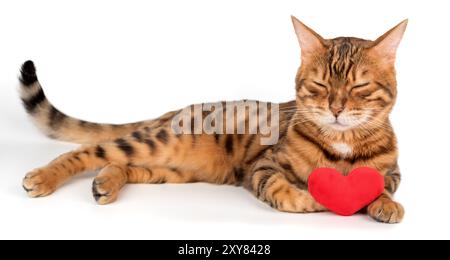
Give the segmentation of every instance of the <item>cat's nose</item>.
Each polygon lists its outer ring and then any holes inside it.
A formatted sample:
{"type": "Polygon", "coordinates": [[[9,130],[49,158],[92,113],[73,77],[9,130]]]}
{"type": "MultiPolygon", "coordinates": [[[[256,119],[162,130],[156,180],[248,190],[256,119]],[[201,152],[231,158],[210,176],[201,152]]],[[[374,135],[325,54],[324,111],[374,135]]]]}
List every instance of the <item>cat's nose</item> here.
{"type": "Polygon", "coordinates": [[[333,114],[337,119],[339,115],[343,112],[345,108],[342,106],[330,106],[330,109],[333,114]]]}

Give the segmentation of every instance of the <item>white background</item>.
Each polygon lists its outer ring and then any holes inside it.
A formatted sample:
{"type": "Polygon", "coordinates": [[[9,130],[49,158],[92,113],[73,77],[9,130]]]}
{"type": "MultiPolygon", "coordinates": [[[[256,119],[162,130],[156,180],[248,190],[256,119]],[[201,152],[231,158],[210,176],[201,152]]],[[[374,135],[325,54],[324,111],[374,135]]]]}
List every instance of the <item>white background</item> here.
{"type": "Polygon", "coordinates": [[[448,169],[449,141],[448,111],[450,90],[447,79],[450,54],[447,50],[450,39],[447,1],[302,1],[229,0],[225,1],[174,0],[156,1],[78,0],[74,1],[44,0],[34,1],[4,0],[0,5],[0,238],[34,239],[89,238],[126,239],[137,238],[160,239],[398,239],[450,238],[449,194],[450,174],[448,169]],[[297,215],[278,213],[259,202],[243,189],[200,184],[190,185],[144,185],[126,186],[118,202],[109,206],[96,206],[91,194],[92,173],[76,179],[48,198],[28,199],[21,186],[22,177],[29,170],[44,165],[58,155],[76,147],[46,139],[32,126],[20,104],[17,92],[17,76],[20,65],[27,59],[33,59],[38,67],[38,74],[49,99],[66,113],[87,120],[117,123],[123,123],[155,117],[169,110],[198,102],[249,98],[272,101],[286,101],[294,98],[294,78],[299,62],[299,49],[290,18],[292,13],[325,37],[352,36],[374,39],[404,19],[409,17],[410,23],[398,55],[399,100],[392,117],[400,142],[403,182],[397,197],[405,206],[407,213],[404,223],[395,226],[379,224],[362,215],[346,218],[329,214],[297,215]]]}

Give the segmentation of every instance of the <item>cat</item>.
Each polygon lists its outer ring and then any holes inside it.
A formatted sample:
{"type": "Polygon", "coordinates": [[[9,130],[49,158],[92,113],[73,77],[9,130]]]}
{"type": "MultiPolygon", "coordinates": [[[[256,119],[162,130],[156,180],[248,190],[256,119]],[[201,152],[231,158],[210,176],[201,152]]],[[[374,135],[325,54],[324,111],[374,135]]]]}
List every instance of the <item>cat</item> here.
{"type": "MultiPolygon", "coordinates": [[[[250,191],[259,199],[279,211],[294,213],[322,212],[327,210],[312,198],[307,189],[308,175],[317,167],[333,167],[345,174],[358,167],[367,166],[377,169],[385,178],[385,192],[366,208],[368,215],[377,221],[391,224],[401,222],[404,216],[404,207],[393,200],[393,195],[398,189],[401,177],[397,163],[398,155],[397,140],[390,123],[389,116],[397,97],[395,64],[396,52],[407,26],[408,20],[404,21],[374,41],[348,37],[325,39],[297,19],[292,17],[295,30],[301,49],[301,64],[296,77],[296,97],[294,101],[278,104],[254,101],[260,107],[279,108],[275,110],[268,109],[266,121],[276,122],[279,139],[275,144],[267,145],[262,144],[263,134],[250,132],[250,127],[246,127],[244,132],[237,133],[237,125],[249,125],[254,113],[247,107],[241,120],[233,119],[233,129],[225,134],[197,132],[185,133],[174,133],[173,121],[184,111],[194,111],[197,106],[191,106],[186,109],[170,112],[157,119],[122,125],[97,124],[73,118],[61,112],[48,101],[38,80],[34,63],[28,60],[21,68],[21,98],[26,110],[36,125],[48,136],[55,139],[82,144],[81,148],[63,155],[43,167],[32,171],[24,177],[23,186],[30,197],[41,197],[49,195],[75,175],[89,171],[100,170],[93,183],[93,196],[99,204],[108,204],[117,200],[121,188],[128,183],[187,183],[202,182],[243,186],[250,191]]],[[[193,117],[182,127],[194,130],[194,122],[199,119],[193,117]]],[[[211,114],[203,111],[201,121],[211,114]]],[[[225,108],[228,103],[217,103],[225,108]]],[[[234,110],[227,115],[236,115],[234,110]]]]}

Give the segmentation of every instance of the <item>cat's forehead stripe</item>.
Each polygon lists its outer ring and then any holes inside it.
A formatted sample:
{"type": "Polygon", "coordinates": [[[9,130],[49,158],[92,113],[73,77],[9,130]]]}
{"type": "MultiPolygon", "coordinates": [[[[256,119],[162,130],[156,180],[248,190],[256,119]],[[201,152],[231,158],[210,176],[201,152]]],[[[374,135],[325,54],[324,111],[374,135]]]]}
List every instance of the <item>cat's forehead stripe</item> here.
{"type": "Polygon", "coordinates": [[[360,56],[361,47],[359,46],[361,42],[350,38],[339,38],[339,39],[331,41],[331,45],[328,51],[328,56],[327,60],[328,64],[328,71],[329,77],[332,77],[340,79],[347,79],[353,70],[353,76],[355,76],[355,70],[354,68],[360,56]]]}

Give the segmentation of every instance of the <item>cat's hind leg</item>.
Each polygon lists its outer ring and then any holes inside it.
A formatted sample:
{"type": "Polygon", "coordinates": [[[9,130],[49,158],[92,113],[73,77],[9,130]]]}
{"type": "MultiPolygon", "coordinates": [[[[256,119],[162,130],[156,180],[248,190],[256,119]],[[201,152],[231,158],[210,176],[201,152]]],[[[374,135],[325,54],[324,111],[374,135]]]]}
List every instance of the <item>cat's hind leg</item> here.
{"type": "Polygon", "coordinates": [[[127,171],[126,167],[118,165],[110,164],[101,170],[97,176],[94,180],[92,188],[93,195],[98,204],[104,205],[109,204],[117,200],[120,191],[128,181],[127,171]]]}
{"type": "MultiPolygon", "coordinates": [[[[100,170],[111,164],[125,166],[138,166],[153,169],[160,167],[169,169],[176,176],[177,172],[175,168],[186,169],[202,173],[215,172],[214,168],[224,167],[231,168],[226,162],[224,153],[221,148],[217,146],[214,136],[177,135],[173,133],[169,127],[159,127],[153,129],[149,128],[135,131],[131,134],[113,141],[91,146],[85,146],[78,150],[63,155],[46,166],[33,171],[24,178],[23,186],[30,197],[40,197],[49,195],[75,175],[85,172],[100,170]],[[203,154],[211,155],[211,160],[204,160],[203,154]]],[[[200,180],[217,183],[224,178],[224,174],[213,174],[213,176],[199,176],[200,180]]],[[[169,182],[180,182],[183,178],[178,179],[174,177],[168,178],[166,173],[166,179],[160,179],[169,182]]],[[[182,177],[188,176],[183,171],[182,177]]],[[[151,178],[152,183],[154,180],[156,175],[151,178]]],[[[132,177],[127,181],[134,181],[132,177]]]]}
{"type": "Polygon", "coordinates": [[[23,187],[27,192],[30,197],[43,197],[51,194],[58,188],[74,176],[81,173],[99,170],[110,164],[121,165],[127,165],[132,164],[139,165],[148,164],[154,162],[162,164],[166,162],[171,156],[170,149],[171,141],[167,132],[162,130],[151,136],[144,129],[126,137],[118,139],[112,142],[108,142],[96,145],[85,146],[75,151],[64,154],[43,167],[37,169],[27,174],[23,182],[23,187]]]}
{"type": "Polygon", "coordinates": [[[152,184],[175,183],[183,183],[194,182],[195,180],[194,174],[188,172],[184,172],[177,169],[163,168],[148,168],[133,166],[122,166],[111,164],[102,169],[98,176],[95,179],[93,185],[93,194],[95,199],[99,204],[104,205],[112,203],[116,201],[120,191],[127,183],[136,184],[152,184]]]}
{"type": "Polygon", "coordinates": [[[90,146],[62,155],[45,166],[32,171],[26,175],[23,181],[23,187],[29,196],[34,198],[48,196],[70,179],[78,174],[86,172],[100,169],[106,166],[108,162],[104,157],[105,150],[98,146],[90,146]]]}

